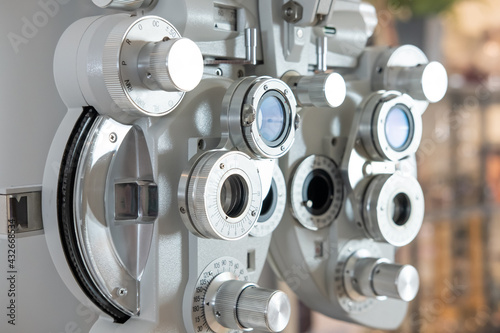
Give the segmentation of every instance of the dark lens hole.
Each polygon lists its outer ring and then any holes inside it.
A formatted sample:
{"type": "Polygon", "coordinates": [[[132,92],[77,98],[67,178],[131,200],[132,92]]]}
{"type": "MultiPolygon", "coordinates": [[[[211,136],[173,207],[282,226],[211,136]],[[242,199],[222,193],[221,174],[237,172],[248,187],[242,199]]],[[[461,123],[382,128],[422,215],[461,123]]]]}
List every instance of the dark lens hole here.
{"type": "Polygon", "coordinates": [[[305,206],[310,213],[317,216],[322,215],[329,209],[333,201],[334,189],[333,182],[328,173],[323,170],[313,170],[308,176],[305,181],[303,188],[303,198],[305,206]]]}
{"type": "Polygon", "coordinates": [[[249,192],[248,187],[245,180],[239,175],[230,175],[225,181],[222,187],[220,195],[220,199],[223,210],[228,217],[233,218],[237,218],[244,212],[247,205],[249,192]]]}
{"type": "Polygon", "coordinates": [[[411,203],[409,198],[405,193],[400,193],[394,197],[393,201],[394,205],[393,220],[395,224],[399,226],[403,226],[409,221],[411,214],[411,203]]]}

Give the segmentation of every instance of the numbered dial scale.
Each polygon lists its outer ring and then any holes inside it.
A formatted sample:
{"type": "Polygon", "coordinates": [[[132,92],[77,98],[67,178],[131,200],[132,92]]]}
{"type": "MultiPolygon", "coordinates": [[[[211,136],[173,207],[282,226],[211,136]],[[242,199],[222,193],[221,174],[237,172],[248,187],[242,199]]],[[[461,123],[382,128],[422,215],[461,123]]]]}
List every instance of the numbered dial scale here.
{"type": "Polygon", "coordinates": [[[232,280],[249,281],[249,275],[244,265],[236,259],[231,257],[221,257],[209,264],[200,275],[196,285],[192,300],[192,322],[194,332],[221,333],[242,332],[238,330],[228,329],[218,325],[213,315],[212,305],[207,294],[209,287],[214,281],[221,284],[226,281],[232,280]],[[212,329],[211,326],[217,326],[217,332],[212,329]]]}
{"type": "Polygon", "coordinates": [[[343,184],[340,172],[335,162],[325,156],[317,155],[311,155],[302,161],[296,169],[291,182],[290,197],[292,212],[301,225],[310,230],[317,230],[328,226],[334,221],[341,209],[343,198],[343,184]]]}
{"type": "Polygon", "coordinates": [[[105,45],[103,59],[103,70],[106,85],[111,96],[120,109],[132,111],[138,111],[149,116],[161,116],[173,110],[181,101],[186,91],[194,89],[200,81],[203,74],[203,59],[201,53],[195,43],[188,39],[182,38],[177,30],[167,21],[162,18],[154,16],[146,16],[139,19],[132,17],[122,21],[111,32],[105,45]]]}
{"type": "Polygon", "coordinates": [[[375,298],[360,296],[354,298],[350,296],[354,294],[353,291],[352,284],[346,281],[346,275],[349,276],[354,268],[347,265],[349,258],[358,251],[365,251],[374,257],[381,257],[382,253],[376,243],[370,240],[352,240],[343,247],[339,254],[337,266],[335,270],[334,287],[331,291],[333,293],[332,298],[338,298],[339,303],[344,310],[352,314],[357,314],[367,312],[376,304],[377,300],[383,300],[383,297],[375,298]]]}

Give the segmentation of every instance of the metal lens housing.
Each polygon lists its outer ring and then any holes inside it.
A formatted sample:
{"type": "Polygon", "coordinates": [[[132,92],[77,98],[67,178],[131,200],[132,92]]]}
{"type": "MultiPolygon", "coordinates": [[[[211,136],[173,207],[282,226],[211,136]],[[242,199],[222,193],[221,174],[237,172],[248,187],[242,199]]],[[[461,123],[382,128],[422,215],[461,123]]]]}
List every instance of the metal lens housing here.
{"type": "Polygon", "coordinates": [[[275,165],[273,172],[273,176],[270,189],[266,196],[263,198],[263,202],[260,214],[257,222],[249,234],[255,237],[262,237],[270,234],[279,224],[283,216],[286,205],[287,192],[285,180],[283,174],[278,165],[275,165]]]}
{"type": "Polygon", "coordinates": [[[216,151],[203,154],[190,171],[185,173],[181,179],[179,191],[180,197],[179,203],[181,215],[185,223],[192,232],[201,237],[214,239],[233,240],[241,239],[251,231],[259,216],[262,204],[262,192],[260,180],[256,165],[246,154],[239,152],[216,151]]]}
{"type": "Polygon", "coordinates": [[[311,155],[302,161],[296,169],[292,179],[290,192],[291,208],[296,219],[306,228],[312,230],[317,230],[328,226],[334,221],[341,209],[343,198],[343,184],[339,170],[336,164],[330,159],[324,156],[316,155],[311,155]]]}
{"type": "Polygon", "coordinates": [[[227,122],[230,140],[237,149],[257,158],[278,158],[286,154],[293,144],[295,137],[296,125],[298,121],[296,110],[296,100],[290,88],[282,80],[266,77],[249,77],[241,80],[232,85],[227,92],[223,103],[227,113],[222,114],[222,124],[227,122]]]}
{"type": "Polygon", "coordinates": [[[383,241],[395,246],[404,246],[410,243],[417,236],[423,222],[424,214],[424,198],[422,190],[417,180],[410,176],[404,176],[398,172],[393,175],[380,175],[376,176],[372,179],[365,192],[363,207],[363,215],[365,227],[370,237],[378,241],[383,241]]]}
{"type": "Polygon", "coordinates": [[[387,161],[397,161],[407,157],[416,153],[421,142],[422,134],[422,118],[417,108],[413,108],[414,101],[410,96],[401,94],[396,92],[387,92],[383,93],[377,93],[372,96],[365,105],[360,128],[360,134],[363,146],[366,152],[372,160],[387,161]]]}

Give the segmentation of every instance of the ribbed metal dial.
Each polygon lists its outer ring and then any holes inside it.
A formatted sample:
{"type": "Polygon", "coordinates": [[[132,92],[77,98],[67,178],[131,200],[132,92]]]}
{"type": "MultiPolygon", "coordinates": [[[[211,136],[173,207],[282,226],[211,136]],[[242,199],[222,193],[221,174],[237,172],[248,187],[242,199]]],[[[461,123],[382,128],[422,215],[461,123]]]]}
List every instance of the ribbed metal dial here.
{"type": "Polygon", "coordinates": [[[419,287],[419,278],[417,270],[412,265],[400,265],[392,263],[385,259],[369,258],[361,258],[356,261],[352,278],[356,281],[353,285],[357,292],[366,297],[387,297],[408,302],[413,300],[417,295],[419,287]]]}
{"type": "Polygon", "coordinates": [[[346,97],[346,84],[344,79],[339,73],[330,73],[328,74],[321,74],[310,76],[292,76],[288,83],[292,88],[298,103],[301,106],[330,107],[339,107],[344,101],[346,97]]]}
{"type": "Polygon", "coordinates": [[[190,173],[186,190],[186,202],[180,202],[182,217],[190,230],[197,235],[206,238],[229,240],[237,240],[247,235],[257,221],[262,204],[262,190],[257,168],[250,158],[244,153],[232,151],[209,152],[201,157],[190,173]]]}
{"type": "Polygon", "coordinates": [[[291,309],[290,303],[287,295],[280,291],[261,288],[255,284],[236,280],[229,280],[221,284],[218,288],[213,301],[213,310],[215,314],[216,321],[224,327],[236,330],[249,330],[254,329],[269,332],[281,332],[287,325],[290,317],[291,309]]]}
{"type": "Polygon", "coordinates": [[[178,31],[167,21],[162,18],[154,16],[145,16],[140,18],[134,17],[126,18],[111,30],[104,46],[103,57],[103,70],[104,80],[109,93],[117,108],[126,112],[140,116],[162,116],[172,111],[180,102],[184,96],[184,92],[193,89],[199,83],[203,70],[201,53],[194,43],[181,37],[178,31]],[[187,61],[193,61],[192,66],[188,66],[187,61]],[[154,71],[151,64],[157,66],[154,71]]]}

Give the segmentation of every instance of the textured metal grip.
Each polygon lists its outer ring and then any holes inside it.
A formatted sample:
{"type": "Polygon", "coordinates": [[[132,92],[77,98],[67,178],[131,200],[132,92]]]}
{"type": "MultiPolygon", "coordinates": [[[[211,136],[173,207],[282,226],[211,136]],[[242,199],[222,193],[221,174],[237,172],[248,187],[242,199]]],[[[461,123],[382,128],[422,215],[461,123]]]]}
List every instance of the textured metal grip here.
{"type": "Polygon", "coordinates": [[[261,288],[254,284],[236,280],[230,280],[222,284],[218,290],[215,298],[214,307],[215,316],[218,323],[226,328],[242,330],[250,330],[255,329],[270,332],[281,332],[287,325],[290,317],[291,309],[290,303],[288,297],[283,292],[261,288]]]}
{"type": "Polygon", "coordinates": [[[265,289],[257,287],[248,287],[242,292],[237,305],[237,317],[241,325],[247,328],[252,328],[258,330],[262,330],[270,332],[281,332],[287,326],[290,316],[291,310],[290,303],[286,294],[280,291],[265,289]]]}
{"type": "Polygon", "coordinates": [[[302,76],[292,77],[288,83],[291,86],[299,105],[304,106],[329,107],[338,107],[343,104],[346,97],[346,84],[344,79],[339,73],[332,73],[328,74],[321,74],[310,76],[302,76]]]}
{"type": "Polygon", "coordinates": [[[243,290],[246,288],[256,286],[254,284],[236,280],[230,280],[222,284],[218,290],[215,298],[214,307],[215,316],[219,324],[227,328],[239,330],[245,328],[240,323],[237,316],[237,308],[238,300],[243,290]]]}
{"type": "Polygon", "coordinates": [[[415,298],[418,292],[419,286],[419,278],[418,273],[414,267],[409,265],[400,265],[385,263],[380,263],[375,269],[373,276],[373,282],[372,280],[373,289],[377,295],[381,295],[409,302],[415,298]]]}
{"type": "Polygon", "coordinates": [[[443,65],[437,62],[431,62],[431,63],[414,67],[393,67],[389,68],[387,87],[389,89],[395,89],[408,94],[418,100],[426,100],[432,103],[438,102],[445,96],[448,86],[448,81],[447,72],[443,65]]]}
{"type": "Polygon", "coordinates": [[[419,278],[417,270],[413,266],[407,265],[401,265],[390,263],[383,259],[369,258],[364,258],[357,261],[355,267],[354,276],[357,282],[356,287],[357,291],[363,295],[369,297],[387,297],[402,300],[408,302],[414,299],[418,293],[419,285],[419,278]]]}

